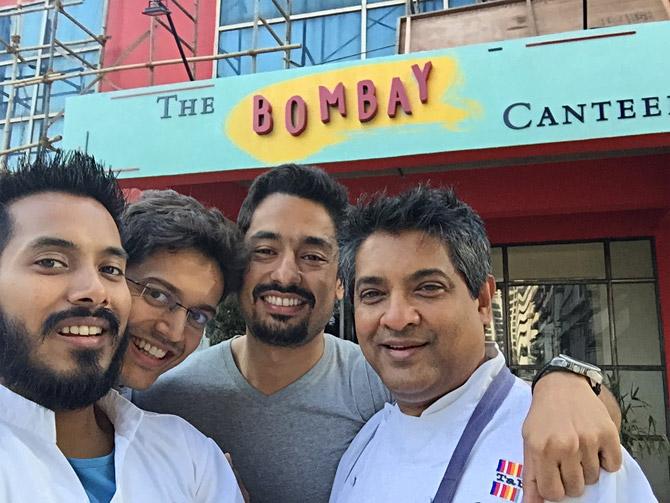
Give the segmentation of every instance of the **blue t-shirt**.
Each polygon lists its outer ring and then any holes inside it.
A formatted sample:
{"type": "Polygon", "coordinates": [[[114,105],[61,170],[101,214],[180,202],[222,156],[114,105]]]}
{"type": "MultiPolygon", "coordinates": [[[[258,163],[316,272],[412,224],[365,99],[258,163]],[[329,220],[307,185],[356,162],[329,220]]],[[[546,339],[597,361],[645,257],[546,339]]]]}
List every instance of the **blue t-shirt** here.
{"type": "Polygon", "coordinates": [[[114,451],[108,455],[94,458],[67,458],[81,482],[88,496],[91,503],[109,503],[114,495],[116,488],[115,481],[114,458],[114,451]]]}

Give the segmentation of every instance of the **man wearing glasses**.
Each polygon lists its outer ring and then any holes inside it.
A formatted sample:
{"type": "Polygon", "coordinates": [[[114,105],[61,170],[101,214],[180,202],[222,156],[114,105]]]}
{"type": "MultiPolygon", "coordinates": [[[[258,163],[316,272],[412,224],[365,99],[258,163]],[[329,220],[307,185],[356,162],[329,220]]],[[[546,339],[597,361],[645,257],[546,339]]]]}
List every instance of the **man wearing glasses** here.
{"type": "Polygon", "coordinates": [[[123,215],[124,229],[124,247],[129,255],[126,277],[132,297],[132,307],[128,324],[130,342],[123,366],[121,379],[122,385],[137,390],[147,389],[163,373],[179,364],[196,349],[200,342],[206,325],[213,317],[220,301],[232,292],[236,292],[244,266],[241,235],[234,224],[228,220],[216,209],[207,209],[193,198],[169,190],[159,191],[145,191],[139,200],[130,204],[123,215]]]}

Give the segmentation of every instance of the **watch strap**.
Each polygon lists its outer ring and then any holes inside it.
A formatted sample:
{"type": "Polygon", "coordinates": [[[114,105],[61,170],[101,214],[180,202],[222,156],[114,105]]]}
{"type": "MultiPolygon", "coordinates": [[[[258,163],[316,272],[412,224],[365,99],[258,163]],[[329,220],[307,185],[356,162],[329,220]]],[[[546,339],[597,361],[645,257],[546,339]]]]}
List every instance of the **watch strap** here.
{"type": "Polygon", "coordinates": [[[589,377],[585,375],[575,372],[568,367],[564,367],[550,364],[552,363],[550,362],[543,367],[535,376],[532,381],[531,390],[533,393],[536,383],[543,377],[550,373],[558,371],[561,372],[566,372],[575,375],[583,377],[587,382],[596,395],[599,395],[601,391],[601,383],[593,383],[589,377]]]}

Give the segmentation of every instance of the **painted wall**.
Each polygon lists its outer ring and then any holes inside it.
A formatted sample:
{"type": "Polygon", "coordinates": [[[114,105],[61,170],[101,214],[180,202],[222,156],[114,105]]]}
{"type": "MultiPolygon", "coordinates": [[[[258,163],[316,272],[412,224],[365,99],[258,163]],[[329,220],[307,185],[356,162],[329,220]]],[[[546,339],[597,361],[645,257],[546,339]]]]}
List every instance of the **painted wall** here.
{"type": "MultiPolygon", "coordinates": [[[[107,21],[107,34],[110,38],[106,45],[103,65],[107,67],[125,64],[148,62],[151,44],[148,37],[142,38],[133,50],[132,46],[150,29],[151,18],[141,14],[148,4],[148,0],[109,0],[110,6],[107,21]]],[[[101,91],[136,88],[152,85],[166,84],[189,80],[182,65],[155,67],[153,73],[147,69],[122,71],[111,74],[102,82],[101,91]]],[[[217,0],[199,0],[197,44],[197,55],[213,55],[216,26],[216,8],[217,0]]],[[[158,25],[154,31],[153,46],[153,61],[179,58],[178,50],[171,33],[158,25]]],[[[166,5],[170,8],[177,31],[182,38],[190,43],[195,38],[194,25],[170,0],[166,0],[166,5]]],[[[204,62],[196,64],[195,79],[207,79],[212,77],[212,62],[204,62]]],[[[194,12],[194,0],[180,0],[181,4],[190,12],[194,12]]],[[[185,49],[187,57],[192,54],[185,49]]]]}

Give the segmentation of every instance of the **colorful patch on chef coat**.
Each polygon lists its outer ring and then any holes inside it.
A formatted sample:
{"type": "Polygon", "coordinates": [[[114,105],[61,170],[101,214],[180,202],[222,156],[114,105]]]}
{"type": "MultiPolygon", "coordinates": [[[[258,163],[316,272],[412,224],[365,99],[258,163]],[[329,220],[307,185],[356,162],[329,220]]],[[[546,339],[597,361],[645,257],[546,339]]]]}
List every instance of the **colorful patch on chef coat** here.
{"type": "Polygon", "coordinates": [[[523,468],[523,464],[500,459],[497,465],[495,479],[492,484],[490,494],[505,500],[516,502],[522,492],[522,482],[521,478],[523,468]]]}

